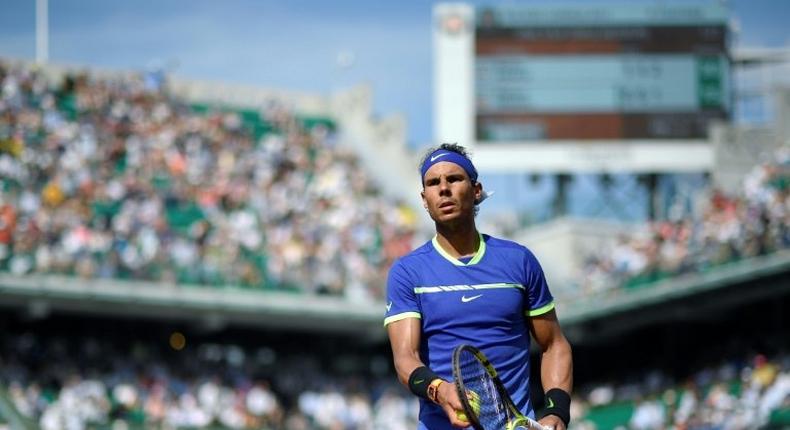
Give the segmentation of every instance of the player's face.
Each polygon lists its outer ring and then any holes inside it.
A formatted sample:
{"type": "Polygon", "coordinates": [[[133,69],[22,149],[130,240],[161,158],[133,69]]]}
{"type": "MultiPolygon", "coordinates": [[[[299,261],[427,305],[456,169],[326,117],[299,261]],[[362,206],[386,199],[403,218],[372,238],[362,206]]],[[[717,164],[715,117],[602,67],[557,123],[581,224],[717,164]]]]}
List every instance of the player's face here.
{"type": "Polygon", "coordinates": [[[468,221],[474,219],[474,204],[482,195],[482,186],[478,183],[473,185],[469,177],[463,168],[455,163],[447,162],[439,162],[431,167],[426,173],[423,182],[423,190],[421,194],[423,203],[433,220],[438,223],[453,223],[464,220],[468,221]]]}

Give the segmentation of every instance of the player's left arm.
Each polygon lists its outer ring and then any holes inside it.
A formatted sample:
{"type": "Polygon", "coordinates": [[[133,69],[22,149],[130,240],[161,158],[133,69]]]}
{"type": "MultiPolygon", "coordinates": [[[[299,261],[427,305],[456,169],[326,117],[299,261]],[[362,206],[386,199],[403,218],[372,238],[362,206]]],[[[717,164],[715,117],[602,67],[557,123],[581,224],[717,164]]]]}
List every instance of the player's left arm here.
{"type": "Polygon", "coordinates": [[[529,317],[530,332],[542,350],[541,363],[541,381],[547,397],[547,407],[543,411],[545,416],[539,420],[541,424],[551,426],[556,430],[565,430],[569,415],[570,395],[573,383],[572,370],[572,352],[571,347],[564,335],[557,318],[556,311],[553,309],[545,313],[529,317]]]}

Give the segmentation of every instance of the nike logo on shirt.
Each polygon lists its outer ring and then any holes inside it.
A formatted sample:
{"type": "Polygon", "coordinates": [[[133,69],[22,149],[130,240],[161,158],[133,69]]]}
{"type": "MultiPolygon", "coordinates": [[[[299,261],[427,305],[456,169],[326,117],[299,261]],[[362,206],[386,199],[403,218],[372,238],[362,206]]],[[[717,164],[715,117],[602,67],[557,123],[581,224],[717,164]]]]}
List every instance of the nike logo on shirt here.
{"type": "Polygon", "coordinates": [[[461,301],[465,303],[470,302],[482,296],[482,294],[478,294],[480,295],[470,296],[471,297],[462,296],[461,301]]]}
{"type": "Polygon", "coordinates": [[[389,312],[391,308],[392,304],[391,300],[387,305],[385,305],[387,312],[389,312]]]}

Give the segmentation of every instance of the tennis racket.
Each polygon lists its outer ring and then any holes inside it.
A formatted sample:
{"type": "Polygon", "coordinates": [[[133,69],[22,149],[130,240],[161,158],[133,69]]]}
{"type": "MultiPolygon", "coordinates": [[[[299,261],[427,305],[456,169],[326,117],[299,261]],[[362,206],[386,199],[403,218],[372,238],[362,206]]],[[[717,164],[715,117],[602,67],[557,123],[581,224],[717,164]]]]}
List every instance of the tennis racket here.
{"type": "Polygon", "coordinates": [[[453,351],[452,364],[456,388],[467,419],[475,430],[549,430],[551,427],[545,427],[521,413],[514,404],[498,376],[496,370],[481,351],[471,345],[460,345],[453,351]]]}

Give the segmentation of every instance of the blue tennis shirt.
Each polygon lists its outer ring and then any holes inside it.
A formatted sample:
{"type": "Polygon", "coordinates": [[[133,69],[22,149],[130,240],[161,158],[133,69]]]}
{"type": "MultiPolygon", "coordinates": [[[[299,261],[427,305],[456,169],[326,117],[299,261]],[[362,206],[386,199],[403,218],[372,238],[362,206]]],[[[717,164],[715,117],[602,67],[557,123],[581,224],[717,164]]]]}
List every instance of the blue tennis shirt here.
{"type": "MultiPolygon", "coordinates": [[[[384,325],[407,318],[421,319],[420,359],[444,380],[452,381],[452,352],[458,344],[469,344],[480,349],[491,361],[516,405],[522,413],[534,418],[533,406],[529,398],[529,349],[530,340],[527,318],[551,311],[554,307],[554,302],[538,260],[527,248],[514,242],[481,235],[478,251],[470,261],[464,262],[454,258],[442,249],[435,238],[396,261],[390,270],[387,283],[387,298],[384,325]]],[[[453,429],[444,411],[432,402],[420,399],[419,429],[453,429]]]]}

